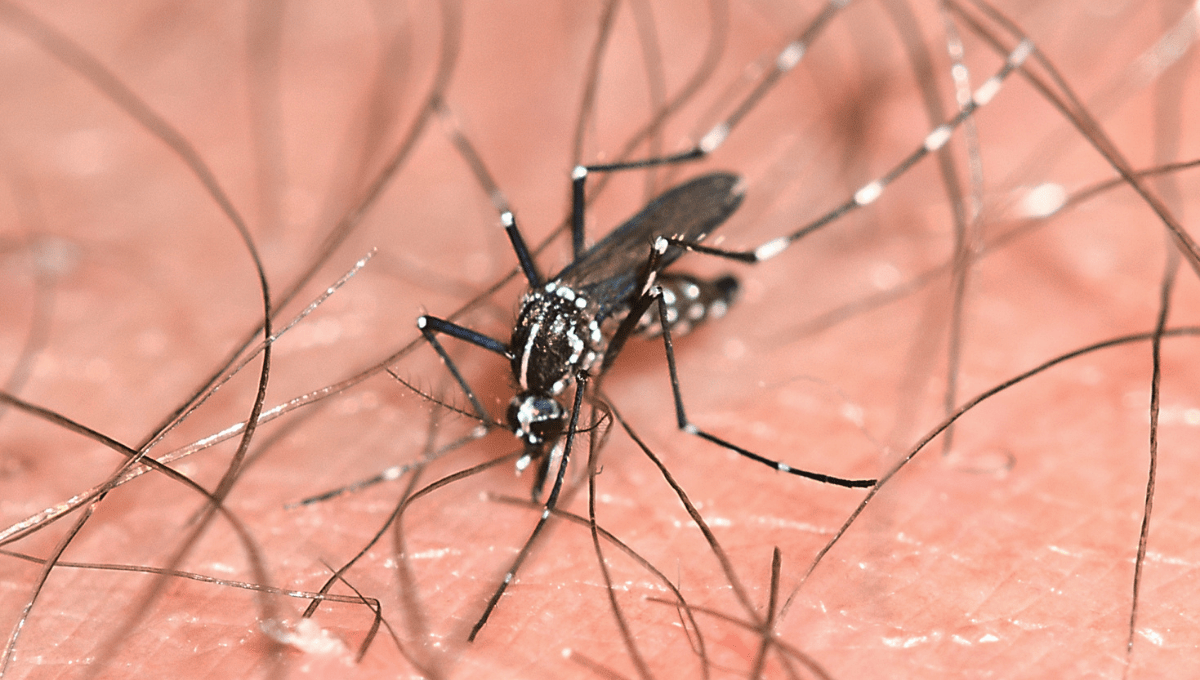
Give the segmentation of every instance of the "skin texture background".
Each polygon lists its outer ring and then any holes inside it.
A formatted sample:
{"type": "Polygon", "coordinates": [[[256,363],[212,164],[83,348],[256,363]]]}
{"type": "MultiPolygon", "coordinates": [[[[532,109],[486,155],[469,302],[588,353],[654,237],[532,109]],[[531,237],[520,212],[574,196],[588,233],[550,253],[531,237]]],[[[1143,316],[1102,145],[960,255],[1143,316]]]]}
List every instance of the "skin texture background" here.
{"type": "MultiPolygon", "coordinates": [[[[506,275],[515,262],[491,203],[451,144],[446,128],[457,126],[477,148],[531,241],[541,243],[567,214],[574,133],[603,9],[596,3],[352,4],[130,3],[119,13],[87,3],[48,2],[31,11],[103,63],[196,150],[247,224],[276,300],[320,257],[317,272],[275,320],[281,327],[368,252],[376,254],[360,273],[274,345],[265,407],[319,396],[261,427],[224,506],[245,528],[241,539],[221,515],[197,524],[203,497],[153,472],[106,495],[64,552],[58,565],[33,600],[42,564],[0,556],[0,620],[6,637],[20,626],[7,677],[637,677],[701,677],[705,667],[661,581],[605,542],[618,607],[636,640],[636,655],[622,637],[586,526],[553,521],[475,643],[465,638],[538,518],[536,510],[496,499],[529,496],[509,461],[417,500],[403,517],[403,557],[390,529],[332,592],[376,598],[390,627],[354,662],[373,617],[363,603],[327,603],[301,624],[307,600],[234,588],[233,582],[312,592],[384,527],[412,476],[306,508],[286,505],[397,465],[411,464],[469,432],[475,423],[419,396],[376,366],[416,341],[419,313],[447,316],[506,275]],[[443,96],[455,123],[431,117],[375,202],[355,208],[423,111],[443,52],[456,59],[443,96]],[[94,566],[172,567],[229,582],[216,584],[94,566]],[[343,243],[322,259],[322,244],[346,214],[360,215],[343,243]],[[335,394],[323,389],[370,370],[370,376],[335,394]]],[[[732,567],[738,589],[661,474],[618,427],[600,449],[596,520],[676,583],[695,613],[712,677],[748,677],[763,640],[734,591],[743,589],[761,621],[769,608],[773,548],[782,556],[772,640],[764,677],[1121,677],[1196,674],[1197,438],[1200,415],[1194,338],[1163,339],[1157,490],[1132,655],[1126,655],[1132,585],[1149,459],[1152,352],[1147,340],[1086,355],[1004,392],[963,417],[949,451],[939,439],[887,484],[806,581],[806,570],[865,494],[786,476],[677,431],[661,343],[632,340],[602,388],[699,509],[732,567]]],[[[973,157],[983,172],[960,313],[955,314],[955,219],[934,158],[926,159],[878,199],[755,268],[689,254],[678,269],[740,276],[743,296],[725,318],[675,342],[687,413],[698,426],[791,466],[842,476],[877,477],[944,418],[948,373],[956,375],[956,405],[1064,352],[1155,327],[1170,243],[1160,219],[1121,185],[1042,221],[1024,221],[1031,188],[1051,182],[1074,193],[1117,174],[1038,92],[1017,74],[979,115],[976,153],[957,135],[950,147],[967,197],[973,157]],[[953,328],[961,333],[960,361],[949,360],[953,328]],[[927,286],[904,288],[930,270],[927,286]]],[[[100,87],[54,59],[3,4],[0,123],[0,365],[7,392],[137,448],[262,322],[262,296],[244,241],[180,158],[100,87]]],[[[849,6],[710,159],[671,171],[624,174],[588,207],[589,237],[599,238],[663,188],[707,170],[733,170],[747,179],[747,202],[715,235],[726,248],[751,248],[814,220],[918,147],[931,126],[918,86],[932,83],[948,112],[954,102],[941,15],[927,2],[911,7],[919,33],[901,31],[898,5],[864,2],[849,6]],[[931,50],[934,73],[914,72],[899,35],[931,50]]],[[[1198,158],[1192,16],[1184,3],[1055,2],[1000,6],[1056,65],[1133,168],[1198,158]]],[[[714,28],[707,8],[654,3],[655,50],[640,44],[632,5],[618,7],[582,149],[584,161],[611,160],[655,108],[646,63],[662,70],[668,99],[699,69],[714,28]]],[[[105,481],[124,459],[110,448],[10,406],[0,417],[0,515],[6,528],[105,481]]],[[[754,76],[821,6],[731,2],[724,20],[729,39],[703,91],[666,125],[661,148],[681,151],[730,111],[754,76]]],[[[262,359],[257,357],[149,452],[158,457],[245,420],[253,405],[262,359]]],[[[453,358],[495,418],[512,394],[505,360],[448,340],[453,358]]],[[[420,344],[387,364],[397,376],[463,409],[469,406],[431,350],[420,344]]],[[[518,450],[500,430],[429,462],[415,488],[518,450]]],[[[522,287],[514,280],[458,320],[506,342],[522,287]]],[[[204,488],[215,489],[237,447],[236,437],[172,465],[204,488]]],[[[1196,173],[1184,169],[1152,187],[1184,227],[1194,232],[1196,173]]],[[[81,517],[77,511],[3,548],[44,560],[81,517]]],[[[1197,275],[1185,262],[1171,295],[1170,327],[1196,324],[1197,275]]],[[[974,87],[996,71],[1004,58],[961,24],[974,87]]],[[[577,441],[567,509],[587,516],[586,439],[577,441]]],[[[560,238],[538,258],[544,273],[566,264],[568,248],[560,238]]]]}

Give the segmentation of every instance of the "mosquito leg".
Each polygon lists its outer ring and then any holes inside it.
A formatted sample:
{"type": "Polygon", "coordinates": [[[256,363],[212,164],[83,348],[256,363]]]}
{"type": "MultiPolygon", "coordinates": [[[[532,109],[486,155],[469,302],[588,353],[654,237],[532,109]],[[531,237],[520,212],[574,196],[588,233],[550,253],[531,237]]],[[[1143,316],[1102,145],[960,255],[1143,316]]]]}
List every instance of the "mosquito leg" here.
{"type": "Polygon", "coordinates": [[[418,318],[417,325],[425,339],[436,351],[451,374],[469,399],[476,414],[484,423],[491,422],[488,413],[436,336],[439,332],[499,354],[507,358],[511,358],[505,345],[494,339],[453,323],[434,317],[424,315],[418,318]]]}
{"type": "Polygon", "coordinates": [[[553,486],[547,498],[538,521],[501,583],[488,602],[480,618],[471,629],[468,640],[473,642],[487,621],[508,586],[515,578],[517,571],[531,552],[533,544],[542,531],[554,510],[563,486],[571,450],[577,429],[578,420],[588,380],[587,371],[581,371],[576,379],[576,391],[562,456],[553,486]]]}
{"type": "Polygon", "coordinates": [[[848,479],[794,468],[784,463],[770,459],[738,446],[700,429],[690,422],[685,411],[677,368],[666,305],[662,300],[662,288],[654,287],[644,296],[647,300],[656,301],[658,310],[673,395],[678,426],[680,430],[692,434],[751,459],[780,471],[828,484],[852,488],[865,488],[875,486],[877,479],[848,479]]]}
{"type": "Polygon", "coordinates": [[[641,292],[632,304],[628,313],[610,339],[600,371],[601,376],[606,373],[630,335],[637,329],[639,322],[653,300],[648,294],[654,285],[658,270],[658,264],[668,245],[667,239],[659,237],[652,246],[650,255],[640,276],[638,287],[641,292]]]}
{"type": "Polygon", "coordinates": [[[955,115],[928,133],[920,146],[910,153],[883,175],[859,188],[852,196],[834,209],[787,235],[770,240],[751,250],[730,250],[673,240],[672,244],[689,250],[736,261],[754,264],[770,259],[780,254],[797,241],[848,214],[875,202],[887,187],[928,155],[943,148],[954,132],[966,122],[975,112],[993,99],[1007,78],[1021,67],[1034,51],[1034,43],[1024,38],[1008,55],[1000,69],[979,87],[955,115]]]}

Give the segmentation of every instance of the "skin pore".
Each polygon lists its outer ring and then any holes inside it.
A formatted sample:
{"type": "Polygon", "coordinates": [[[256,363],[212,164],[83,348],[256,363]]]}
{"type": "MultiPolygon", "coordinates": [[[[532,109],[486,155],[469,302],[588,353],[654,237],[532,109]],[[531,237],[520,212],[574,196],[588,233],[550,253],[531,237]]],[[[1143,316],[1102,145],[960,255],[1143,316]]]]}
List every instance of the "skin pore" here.
{"type": "MultiPolygon", "coordinates": [[[[36,15],[97,58],[194,148],[247,224],[283,327],[369,252],[364,268],[274,345],[264,407],[315,397],[257,429],[222,513],[205,519],[201,493],[156,471],[107,493],[36,592],[45,560],[81,518],[79,510],[2,547],[0,608],[5,638],[24,620],[5,672],[12,676],[203,677],[704,677],[696,640],[662,582],[603,538],[615,599],[638,652],[623,639],[586,524],[553,521],[475,642],[465,638],[537,520],[526,478],[514,478],[511,458],[415,501],[404,513],[402,543],[391,530],[336,584],[309,624],[300,621],[308,599],[235,587],[237,582],[312,593],[374,537],[406,492],[520,449],[506,431],[451,449],[403,478],[302,508],[288,505],[447,447],[477,425],[397,381],[468,411],[468,403],[414,326],[420,312],[448,317],[516,265],[490,200],[452,145],[447,129],[461,130],[478,151],[532,243],[541,243],[567,214],[573,139],[603,10],[599,3],[505,3],[503,7],[322,3],[276,7],[145,2],[117,14],[85,2],[38,6],[36,15]],[[347,221],[424,110],[443,55],[455,59],[443,93],[452,121],[431,116],[375,201],[347,221]],[[354,593],[376,600],[388,625],[355,663],[373,615],[354,593]],[[354,225],[330,256],[319,255],[338,222],[354,225]],[[223,580],[220,584],[144,572],[164,567],[223,580]],[[315,261],[320,267],[290,303],[280,299],[315,261]],[[323,390],[367,372],[342,391],[323,390]]],[[[1193,337],[1162,338],[1157,483],[1132,656],[1125,653],[1149,454],[1152,344],[1146,339],[1084,355],[1004,391],[962,417],[949,450],[939,438],[887,483],[806,580],[809,566],[866,494],[787,476],[678,431],[661,341],[632,340],[600,387],[705,518],[734,580],[658,470],[616,424],[598,451],[596,522],[669,578],[692,608],[712,677],[749,677],[763,642],[739,593],[773,629],[764,677],[1121,677],[1196,675],[1195,435],[1200,413],[1193,337]],[[776,612],[769,616],[773,549],[780,554],[776,612]]],[[[1063,187],[1070,196],[1118,174],[1031,84],[1015,74],[978,117],[974,152],[959,131],[950,147],[966,205],[980,191],[978,218],[966,222],[961,313],[955,313],[955,220],[935,158],[926,159],[870,204],[754,268],[689,254],[678,270],[739,275],[743,294],[726,317],[675,341],[685,406],[695,424],[750,450],[810,470],[847,477],[878,477],[944,418],[949,371],[956,375],[956,405],[1070,350],[1155,329],[1172,242],[1152,209],[1123,185],[1041,220],[1026,219],[1063,187]],[[955,327],[961,339],[956,371],[948,357],[955,327]],[[983,182],[972,190],[972,158],[983,182]]],[[[106,87],[67,68],[7,5],[1,6],[4,89],[0,362],[6,392],[135,448],[188,399],[263,320],[262,291],[244,240],[192,171],[106,87]]],[[[834,19],[806,56],[703,163],[618,177],[588,208],[588,236],[595,241],[663,189],[708,170],[736,171],[748,181],[746,203],[707,243],[749,249],[822,215],[918,147],[932,126],[918,85],[935,82],[943,107],[953,100],[942,20],[931,3],[912,2],[919,34],[908,32],[898,3],[856,2],[834,19]],[[934,73],[915,72],[900,35],[930,49],[934,73]]],[[[1193,17],[1183,3],[1062,2],[1000,6],[1056,66],[1134,169],[1200,157],[1194,125],[1193,17]]],[[[668,101],[700,67],[714,30],[707,8],[653,3],[657,50],[639,42],[633,2],[618,6],[582,148],[584,162],[611,161],[654,110],[646,63],[662,69],[668,101]]],[[[0,416],[0,515],[4,529],[106,481],[125,459],[119,452],[11,404],[0,416]]],[[[757,73],[821,6],[731,2],[723,25],[729,38],[702,93],[665,127],[661,152],[681,151],[733,108],[757,73]]],[[[149,452],[159,457],[243,421],[253,408],[262,366],[259,355],[149,452]]],[[[446,341],[456,364],[497,419],[512,392],[506,361],[477,348],[446,341]]],[[[456,320],[506,342],[521,286],[514,280],[456,320]]],[[[172,465],[211,493],[239,445],[236,436],[172,465]]],[[[1185,229],[1194,222],[1195,170],[1145,180],[1185,229]]],[[[999,53],[960,21],[973,88],[992,75],[1018,39],[988,24],[1007,46],[999,53]]],[[[1170,294],[1169,328],[1194,325],[1200,289],[1186,259],[1170,294]]],[[[576,438],[565,510],[587,517],[587,436],[576,438]]],[[[560,238],[538,258],[544,273],[565,265],[569,246],[560,238]]]]}

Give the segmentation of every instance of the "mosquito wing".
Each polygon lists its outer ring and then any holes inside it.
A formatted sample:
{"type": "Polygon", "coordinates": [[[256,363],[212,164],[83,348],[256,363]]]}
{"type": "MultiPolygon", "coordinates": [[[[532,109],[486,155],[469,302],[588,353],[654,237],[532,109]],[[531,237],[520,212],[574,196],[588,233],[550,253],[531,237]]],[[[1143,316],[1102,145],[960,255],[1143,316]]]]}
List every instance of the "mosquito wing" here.
{"type": "MultiPolygon", "coordinates": [[[[714,173],[701,176],[669,190],[652,201],[642,210],[589,249],[553,278],[583,294],[602,310],[620,307],[627,301],[649,256],[651,245],[659,236],[698,244],[728,218],[742,202],[743,194],[740,177],[726,173],[714,173]]],[[[685,252],[682,248],[670,247],[660,260],[659,270],[664,269],[685,252]]]]}

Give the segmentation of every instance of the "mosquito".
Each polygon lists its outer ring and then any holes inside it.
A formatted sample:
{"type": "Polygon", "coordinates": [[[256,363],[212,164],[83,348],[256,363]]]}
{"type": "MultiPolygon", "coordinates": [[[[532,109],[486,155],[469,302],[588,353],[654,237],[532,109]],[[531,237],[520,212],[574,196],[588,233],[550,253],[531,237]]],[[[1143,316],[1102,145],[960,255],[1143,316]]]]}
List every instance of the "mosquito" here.
{"type": "MultiPolygon", "coordinates": [[[[778,52],[773,69],[730,115],[707,132],[693,148],[677,154],[622,163],[575,167],[572,173],[571,236],[573,260],[551,278],[542,276],[512,211],[504,208],[499,217],[528,285],[508,343],[439,317],[422,314],[416,325],[462,389],[481,422],[490,422],[487,411],[438,338],[441,334],[486,349],[508,360],[519,391],[507,405],[506,424],[525,448],[517,463],[518,472],[536,463],[532,497],[540,499],[553,459],[558,458],[558,470],[537,524],[468,636],[474,641],[557,506],[589,381],[604,376],[633,332],[662,335],[679,429],[782,472],[850,489],[874,487],[876,479],[852,479],[799,469],[755,453],[697,427],[686,416],[671,336],[705,320],[722,316],[737,292],[737,280],[730,276],[707,280],[666,271],[687,250],[754,265],[777,256],[795,242],[852,211],[875,202],[889,183],[948,142],[954,130],[995,96],[1006,78],[1022,65],[1033,51],[1032,42],[1025,38],[1009,54],[998,72],[982,84],[956,115],[931,131],[918,148],[883,176],[859,188],[847,202],[791,234],[768,241],[749,251],[734,251],[706,246],[701,243],[733,214],[742,201],[745,185],[734,173],[705,174],[666,191],[592,247],[586,248],[584,217],[588,175],[686,163],[706,157],[721,146],[742,117],[779,77],[794,67],[807,51],[810,38],[844,3],[834,2],[798,37],[778,52]],[[576,388],[569,410],[558,398],[573,384],[576,388]]],[[[482,163],[460,134],[454,141],[478,173],[482,163]]]]}

